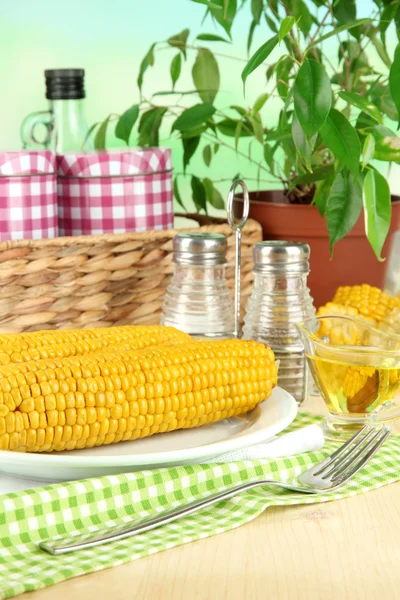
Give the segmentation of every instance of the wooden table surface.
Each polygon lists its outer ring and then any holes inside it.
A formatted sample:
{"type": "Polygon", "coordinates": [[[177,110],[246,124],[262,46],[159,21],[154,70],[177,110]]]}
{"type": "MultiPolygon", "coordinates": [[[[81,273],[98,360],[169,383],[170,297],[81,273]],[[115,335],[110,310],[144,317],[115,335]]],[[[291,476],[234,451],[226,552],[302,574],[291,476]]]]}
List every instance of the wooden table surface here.
{"type": "MultiPolygon", "coordinates": [[[[25,594],[17,598],[25,600],[131,600],[376,600],[400,600],[400,482],[359,496],[323,504],[270,508],[252,522],[235,530],[157,554],[108,570],[72,579],[41,591],[25,594]]],[[[321,399],[310,398],[304,406],[304,410],[322,413],[321,399]]]]}

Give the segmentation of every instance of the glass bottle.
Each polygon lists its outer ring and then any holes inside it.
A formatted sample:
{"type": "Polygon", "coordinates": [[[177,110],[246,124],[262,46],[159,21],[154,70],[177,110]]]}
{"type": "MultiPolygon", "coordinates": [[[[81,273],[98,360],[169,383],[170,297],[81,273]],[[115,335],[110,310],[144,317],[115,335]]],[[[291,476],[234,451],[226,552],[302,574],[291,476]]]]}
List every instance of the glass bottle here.
{"type": "Polygon", "coordinates": [[[177,234],[173,241],[173,253],[174,273],[165,295],[161,323],[165,325],[173,326],[195,337],[231,337],[234,330],[234,317],[232,300],[225,276],[227,241],[225,236],[221,234],[191,232],[177,234]]]}
{"type": "MultiPolygon", "coordinates": [[[[59,154],[70,151],[82,149],[88,130],[84,109],[85,100],[84,69],[56,69],[45,71],[46,89],[46,97],[49,101],[49,110],[32,113],[25,118],[21,126],[21,137],[24,149],[47,149],[59,154]],[[45,136],[43,140],[39,139],[40,131],[40,126],[45,128],[45,136]]],[[[85,144],[87,149],[92,149],[90,141],[85,144]]]]}
{"type": "Polygon", "coordinates": [[[274,351],[279,363],[278,384],[293,395],[299,404],[306,398],[308,374],[303,345],[295,324],[313,316],[315,311],[307,284],[307,276],[309,272],[309,263],[310,247],[303,243],[274,241],[256,243],[253,249],[254,261],[254,281],[252,294],[249,300],[245,317],[243,335],[244,339],[251,339],[268,344],[274,351]]]}

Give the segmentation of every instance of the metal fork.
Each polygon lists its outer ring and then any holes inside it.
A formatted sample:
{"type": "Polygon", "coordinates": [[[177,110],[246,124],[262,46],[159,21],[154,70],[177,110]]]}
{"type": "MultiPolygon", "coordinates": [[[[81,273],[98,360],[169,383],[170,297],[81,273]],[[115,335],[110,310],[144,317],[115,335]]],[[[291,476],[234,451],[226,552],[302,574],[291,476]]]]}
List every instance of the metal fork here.
{"type": "Polygon", "coordinates": [[[230,498],[242,492],[259,487],[268,486],[277,486],[293,491],[311,494],[333,491],[346,482],[366,464],[369,459],[373,456],[390,434],[390,430],[385,426],[374,428],[365,426],[343,445],[331,455],[308,470],[300,474],[296,479],[289,482],[282,482],[266,479],[248,482],[170,510],[156,516],[128,525],[112,527],[102,531],[40,542],[39,547],[43,550],[53,555],[60,555],[130,537],[156,528],[192,514],[197,511],[204,509],[216,503],[230,498]]]}

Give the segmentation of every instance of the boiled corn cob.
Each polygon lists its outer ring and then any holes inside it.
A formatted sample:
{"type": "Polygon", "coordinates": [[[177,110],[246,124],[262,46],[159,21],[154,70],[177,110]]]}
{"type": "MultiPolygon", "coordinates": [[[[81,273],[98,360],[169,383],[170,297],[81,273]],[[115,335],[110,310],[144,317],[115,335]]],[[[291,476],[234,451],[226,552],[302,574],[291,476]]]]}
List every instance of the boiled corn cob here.
{"type": "Polygon", "coordinates": [[[55,332],[39,332],[23,334],[0,335],[0,365],[4,365],[46,358],[60,358],[68,356],[85,354],[106,348],[125,349],[139,349],[176,339],[190,340],[190,336],[171,327],[159,326],[126,326],[104,329],[70,330],[55,332]]]}
{"type": "Polygon", "coordinates": [[[340,305],[353,307],[357,310],[359,314],[373,319],[378,322],[385,318],[394,308],[400,306],[400,299],[395,297],[390,296],[378,288],[363,283],[363,285],[345,286],[338,288],[332,302],[340,305]]]}
{"type": "Polygon", "coordinates": [[[154,346],[145,349],[115,352],[99,351],[87,355],[14,363],[0,367],[0,448],[19,451],[46,452],[92,447],[145,437],[157,433],[198,426],[247,412],[269,396],[277,381],[277,367],[272,350],[253,341],[226,340],[210,342],[190,342],[186,344],[154,346]]]}
{"type": "MultiPolygon", "coordinates": [[[[377,288],[365,284],[360,286],[347,286],[339,287],[334,297],[333,301],[319,308],[317,312],[317,316],[349,316],[353,317],[367,325],[384,328],[383,324],[387,322],[397,305],[400,305],[400,299],[391,297],[377,288]]],[[[320,329],[318,333],[320,337],[329,337],[331,343],[356,345],[360,343],[360,333],[358,327],[336,325],[334,320],[323,319],[320,324],[320,329]]]]}

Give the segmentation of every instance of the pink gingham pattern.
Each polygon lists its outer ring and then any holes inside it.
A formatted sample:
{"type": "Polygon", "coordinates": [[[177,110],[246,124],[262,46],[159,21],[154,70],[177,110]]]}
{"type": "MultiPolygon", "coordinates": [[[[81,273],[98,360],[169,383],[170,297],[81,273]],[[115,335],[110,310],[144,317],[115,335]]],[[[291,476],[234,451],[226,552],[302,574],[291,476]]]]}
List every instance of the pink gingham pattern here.
{"type": "Polygon", "coordinates": [[[21,239],[39,239],[56,237],[58,233],[58,227],[55,162],[55,155],[48,151],[22,151],[20,152],[0,152],[0,240],[21,239]]]}
{"type": "Polygon", "coordinates": [[[0,176],[9,176],[25,174],[33,175],[32,174],[56,173],[56,166],[55,155],[50,151],[19,151],[17,152],[0,152],[0,176]]]}
{"type": "Polygon", "coordinates": [[[18,176],[0,177],[0,240],[21,239],[34,239],[51,238],[57,236],[57,207],[56,184],[56,174],[50,175],[18,176]]]}
{"type": "Polygon", "coordinates": [[[173,227],[173,210],[171,156],[170,149],[162,148],[140,149],[130,152],[75,155],[76,160],[72,161],[72,155],[64,155],[58,159],[59,176],[58,183],[59,233],[66,236],[91,235],[106,233],[139,232],[149,230],[165,229],[173,227]]]}
{"type": "Polygon", "coordinates": [[[57,156],[57,163],[58,173],[63,176],[69,177],[73,176],[80,177],[103,177],[140,174],[148,174],[156,172],[171,170],[172,168],[170,148],[165,148],[156,147],[152,148],[136,148],[129,152],[113,150],[93,153],[67,153],[63,155],[57,156]]]}

